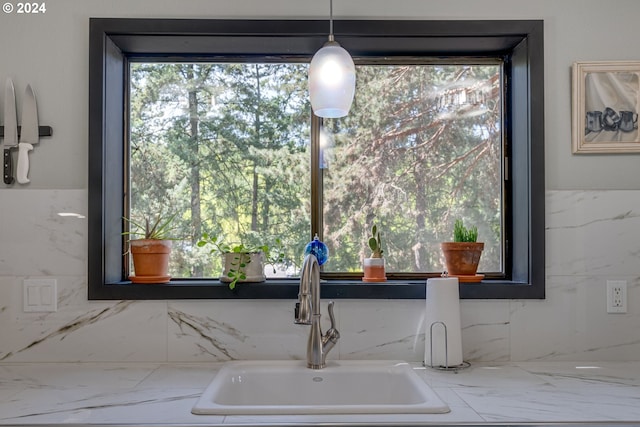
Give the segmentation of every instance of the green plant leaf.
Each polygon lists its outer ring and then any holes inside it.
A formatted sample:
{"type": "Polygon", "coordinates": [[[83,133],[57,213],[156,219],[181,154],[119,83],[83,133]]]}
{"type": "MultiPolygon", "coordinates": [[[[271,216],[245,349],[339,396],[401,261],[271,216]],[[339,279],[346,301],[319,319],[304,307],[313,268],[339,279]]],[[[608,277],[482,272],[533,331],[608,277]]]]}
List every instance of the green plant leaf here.
{"type": "Polygon", "coordinates": [[[454,242],[476,242],[478,235],[477,227],[475,225],[469,229],[465,227],[461,219],[457,219],[454,224],[454,242]]]}
{"type": "Polygon", "coordinates": [[[241,279],[241,275],[244,274],[244,270],[251,261],[250,254],[260,252],[264,254],[265,264],[273,264],[275,272],[275,264],[281,263],[285,261],[285,252],[284,247],[280,238],[275,238],[273,248],[266,244],[247,244],[243,243],[235,244],[231,244],[224,243],[224,238],[221,236],[215,236],[205,231],[197,243],[197,247],[211,246],[210,254],[224,254],[231,253],[235,254],[231,261],[233,275],[227,275],[234,280],[229,286],[230,290],[234,288],[237,280],[241,279]]]}
{"type": "Polygon", "coordinates": [[[180,240],[180,238],[173,237],[172,234],[177,228],[177,226],[173,224],[176,214],[165,216],[162,214],[158,214],[152,222],[149,217],[144,217],[142,222],[131,218],[122,217],[133,227],[132,231],[124,232],[121,234],[128,235],[134,235],[139,236],[144,239],[159,240],[180,240]]]}
{"type": "Polygon", "coordinates": [[[368,241],[368,244],[371,250],[375,252],[377,249],[377,241],[374,237],[370,237],[368,241]]]}
{"type": "Polygon", "coordinates": [[[368,245],[372,252],[372,256],[377,258],[382,257],[383,252],[382,248],[381,237],[380,233],[378,230],[377,225],[373,224],[371,231],[372,235],[368,241],[368,245]]]}

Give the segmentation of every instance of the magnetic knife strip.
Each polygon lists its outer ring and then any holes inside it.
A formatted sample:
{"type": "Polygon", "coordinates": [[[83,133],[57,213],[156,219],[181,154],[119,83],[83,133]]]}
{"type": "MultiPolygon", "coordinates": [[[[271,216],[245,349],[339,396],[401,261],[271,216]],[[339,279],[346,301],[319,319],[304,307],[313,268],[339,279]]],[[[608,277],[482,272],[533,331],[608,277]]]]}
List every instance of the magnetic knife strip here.
{"type": "MultiPolygon", "coordinates": [[[[39,126],[39,136],[41,137],[52,136],[53,132],[53,130],[51,126],[39,126]]],[[[0,126],[0,138],[4,138],[4,126],[0,126]]],[[[18,126],[18,137],[20,136],[21,130],[21,126],[18,126]]]]}

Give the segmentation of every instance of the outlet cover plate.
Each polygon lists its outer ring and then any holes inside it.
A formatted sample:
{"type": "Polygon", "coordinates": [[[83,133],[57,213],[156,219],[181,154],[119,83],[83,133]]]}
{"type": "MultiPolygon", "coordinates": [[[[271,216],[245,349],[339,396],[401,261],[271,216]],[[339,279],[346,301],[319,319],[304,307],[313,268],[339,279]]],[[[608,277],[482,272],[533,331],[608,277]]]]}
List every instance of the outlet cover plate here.
{"type": "Polygon", "coordinates": [[[627,280],[607,280],[607,313],[627,313],[627,280]]]}
{"type": "Polygon", "coordinates": [[[23,282],[23,312],[57,312],[57,281],[54,279],[25,279],[23,282]]]}

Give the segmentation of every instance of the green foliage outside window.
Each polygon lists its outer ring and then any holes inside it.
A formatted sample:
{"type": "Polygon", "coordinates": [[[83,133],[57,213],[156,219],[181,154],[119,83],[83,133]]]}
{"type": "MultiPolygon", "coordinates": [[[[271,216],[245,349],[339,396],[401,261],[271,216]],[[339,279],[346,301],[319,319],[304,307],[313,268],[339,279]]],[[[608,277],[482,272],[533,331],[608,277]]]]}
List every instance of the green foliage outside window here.
{"type": "Polygon", "coordinates": [[[488,65],[420,65],[368,66],[357,68],[357,89],[353,108],[345,119],[325,120],[325,127],[333,142],[332,163],[324,172],[324,239],[332,254],[338,252],[340,256],[330,258],[325,271],[361,271],[360,260],[369,253],[362,243],[374,222],[385,231],[385,253],[387,272],[442,272],[442,259],[439,243],[450,240],[455,218],[462,217],[478,225],[485,240],[485,253],[480,267],[482,271],[500,271],[502,267],[501,250],[502,226],[502,106],[500,83],[500,64],[488,65]]]}
{"type": "MultiPolygon", "coordinates": [[[[238,241],[269,244],[279,238],[286,249],[279,275],[296,274],[311,229],[310,164],[311,126],[306,64],[133,63],[131,67],[130,135],[131,159],[131,215],[135,216],[164,211],[164,203],[180,214],[175,219],[180,235],[193,236],[175,244],[170,273],[175,277],[217,277],[221,269],[220,260],[196,245],[204,230],[238,241]]],[[[499,64],[487,65],[418,65],[358,66],[355,104],[346,119],[325,120],[321,150],[323,183],[323,239],[332,252],[325,272],[361,272],[361,260],[369,255],[367,241],[373,223],[385,230],[385,254],[388,272],[442,271],[438,242],[448,240],[454,219],[461,216],[478,225],[485,240],[482,270],[501,270],[502,178],[502,107],[499,64]]]]}

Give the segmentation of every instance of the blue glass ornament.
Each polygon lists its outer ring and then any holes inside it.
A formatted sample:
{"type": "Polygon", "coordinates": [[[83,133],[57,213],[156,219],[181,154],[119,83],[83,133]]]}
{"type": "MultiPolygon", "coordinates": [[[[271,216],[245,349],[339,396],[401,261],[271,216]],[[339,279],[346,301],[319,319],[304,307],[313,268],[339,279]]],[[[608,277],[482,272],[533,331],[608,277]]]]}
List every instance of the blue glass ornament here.
{"type": "Polygon", "coordinates": [[[317,233],[313,240],[307,244],[304,251],[304,255],[313,254],[317,259],[319,265],[323,265],[328,259],[329,255],[329,251],[327,246],[323,242],[319,240],[317,233]]]}

